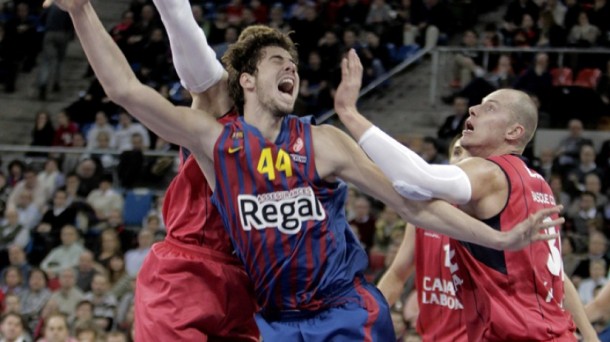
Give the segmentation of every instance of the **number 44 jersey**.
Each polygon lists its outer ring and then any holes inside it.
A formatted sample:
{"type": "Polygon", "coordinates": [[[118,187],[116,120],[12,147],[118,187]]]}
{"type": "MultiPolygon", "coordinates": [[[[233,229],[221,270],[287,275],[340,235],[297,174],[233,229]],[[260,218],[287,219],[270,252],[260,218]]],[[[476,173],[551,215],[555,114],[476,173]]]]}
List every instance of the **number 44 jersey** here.
{"type": "Polygon", "coordinates": [[[267,141],[256,128],[248,124],[241,118],[225,126],[215,146],[214,158],[216,181],[213,203],[218,207],[237,254],[244,264],[247,272],[254,285],[257,299],[264,312],[297,311],[313,311],[359,300],[345,295],[353,286],[355,276],[363,271],[367,264],[367,257],[347,223],[344,212],[346,186],[343,182],[329,183],[319,178],[316,169],[310,124],[304,123],[294,116],[287,116],[283,120],[280,132],[275,142],[267,141]]]}
{"type": "MultiPolygon", "coordinates": [[[[561,243],[559,237],[552,240],[535,242],[519,251],[499,251],[482,247],[474,244],[454,241],[451,242],[456,251],[458,268],[453,278],[459,297],[462,301],[467,322],[468,337],[470,341],[510,341],[525,340],[548,341],[574,341],[574,327],[571,316],[563,308],[564,293],[563,276],[563,267],[560,249],[561,243]]],[[[505,172],[509,190],[507,202],[499,214],[484,221],[493,228],[504,231],[510,229],[538,210],[555,205],[551,189],[544,179],[538,174],[530,170],[520,157],[513,155],[504,155],[488,158],[505,172]]],[[[551,234],[559,233],[559,226],[548,229],[551,234]]]]}

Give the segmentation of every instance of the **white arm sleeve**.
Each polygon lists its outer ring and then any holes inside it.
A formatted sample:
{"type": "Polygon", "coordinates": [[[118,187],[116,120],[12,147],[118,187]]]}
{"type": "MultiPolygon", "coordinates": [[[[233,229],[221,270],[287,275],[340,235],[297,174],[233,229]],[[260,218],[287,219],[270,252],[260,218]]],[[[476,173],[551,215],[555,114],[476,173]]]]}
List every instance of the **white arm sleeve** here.
{"type": "Polygon", "coordinates": [[[189,0],[153,0],[168,34],[172,53],[173,62],[182,84],[189,91],[195,93],[202,93],[216,83],[222,78],[224,70],[222,64],[217,60],[214,50],[207,44],[207,40],[203,31],[197,24],[193,16],[189,0]]]}
{"type": "Polygon", "coordinates": [[[432,198],[439,198],[455,204],[465,204],[471,199],[471,185],[467,174],[460,168],[454,165],[430,165],[417,154],[395,140],[374,125],[363,134],[358,143],[361,147],[391,181],[396,191],[403,196],[412,200],[428,200],[432,198]]]}

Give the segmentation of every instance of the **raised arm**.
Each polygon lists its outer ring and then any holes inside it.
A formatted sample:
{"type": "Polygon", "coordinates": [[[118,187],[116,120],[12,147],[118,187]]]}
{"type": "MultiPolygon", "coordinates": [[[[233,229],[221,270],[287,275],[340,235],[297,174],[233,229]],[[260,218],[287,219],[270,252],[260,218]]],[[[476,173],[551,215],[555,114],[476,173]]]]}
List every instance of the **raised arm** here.
{"type": "Polygon", "coordinates": [[[228,112],[233,105],[233,101],[229,97],[227,80],[228,76],[222,65],[218,60],[214,51],[208,44],[204,32],[198,25],[193,16],[190,2],[186,0],[153,0],[168,34],[174,66],[183,86],[190,91],[193,97],[193,108],[204,109],[211,114],[218,117],[228,112]]]}
{"type": "Polygon", "coordinates": [[[588,318],[592,323],[601,319],[606,319],[610,314],[610,282],[608,282],[602,289],[594,299],[594,300],[589,303],[585,306],[585,311],[588,318]]]}
{"type": "Polygon", "coordinates": [[[540,234],[538,230],[564,223],[563,218],[544,223],[541,221],[547,216],[559,212],[559,207],[542,210],[525,220],[508,232],[500,232],[471,217],[465,213],[446,202],[437,200],[426,202],[409,200],[399,195],[394,189],[392,185],[380,170],[364,153],[352,139],[339,129],[328,125],[323,125],[312,128],[317,169],[320,176],[335,176],[353,184],[369,195],[381,200],[395,210],[404,220],[459,240],[470,242],[497,249],[520,249],[534,241],[544,239],[557,238],[553,236],[540,234]],[[333,146],[332,150],[327,146],[333,146]]]}
{"type": "MultiPolygon", "coordinates": [[[[124,108],[162,138],[173,143],[187,147],[200,157],[206,157],[211,161],[214,144],[222,128],[210,115],[193,115],[193,110],[185,107],[176,107],[153,89],[144,85],[136,78],[127,61],[119,49],[104,28],[91,4],[85,0],[57,0],[56,4],[70,13],[77,34],[89,61],[101,84],[111,100],[124,108]]],[[[49,6],[53,1],[47,0],[44,6],[49,6]]]]}
{"type": "Polygon", "coordinates": [[[416,228],[412,224],[408,223],[404,235],[403,240],[395,257],[391,264],[382,277],[377,285],[380,290],[388,302],[390,306],[393,306],[399,298],[404,288],[406,282],[415,269],[414,257],[415,253],[415,248],[416,228]]]}

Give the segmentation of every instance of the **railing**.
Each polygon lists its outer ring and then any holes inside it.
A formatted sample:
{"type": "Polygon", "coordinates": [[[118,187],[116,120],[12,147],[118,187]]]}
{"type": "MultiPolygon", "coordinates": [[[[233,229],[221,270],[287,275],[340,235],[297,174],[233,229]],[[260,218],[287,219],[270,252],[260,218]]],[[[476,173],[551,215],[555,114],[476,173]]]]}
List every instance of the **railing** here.
{"type": "MultiPolygon", "coordinates": [[[[533,54],[541,52],[557,55],[557,64],[560,68],[564,66],[564,59],[566,54],[591,54],[610,55],[610,49],[600,48],[590,48],[586,49],[580,48],[524,48],[508,47],[486,48],[473,48],[451,47],[437,47],[430,53],[432,54],[431,77],[429,95],[429,104],[434,105],[439,97],[438,93],[439,85],[439,78],[441,75],[441,68],[446,65],[446,58],[441,58],[441,56],[452,56],[457,53],[464,52],[483,52],[483,63],[482,67],[486,70],[489,70],[489,58],[491,54],[512,53],[531,53],[533,54]]],[[[445,75],[451,74],[446,71],[445,75]]]]}

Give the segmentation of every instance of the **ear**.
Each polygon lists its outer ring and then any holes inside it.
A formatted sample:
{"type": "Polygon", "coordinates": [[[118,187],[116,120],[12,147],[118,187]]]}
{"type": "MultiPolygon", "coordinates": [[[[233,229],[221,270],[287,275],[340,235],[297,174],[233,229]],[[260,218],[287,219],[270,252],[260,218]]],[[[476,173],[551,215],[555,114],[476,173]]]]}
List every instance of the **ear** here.
{"type": "Polygon", "coordinates": [[[508,128],[506,135],[506,139],[510,141],[517,141],[521,140],[525,133],[525,128],[520,124],[516,123],[508,128]]]}
{"type": "Polygon", "coordinates": [[[253,75],[243,72],[240,76],[239,82],[241,87],[245,90],[253,90],[255,86],[255,79],[253,75]]]}

